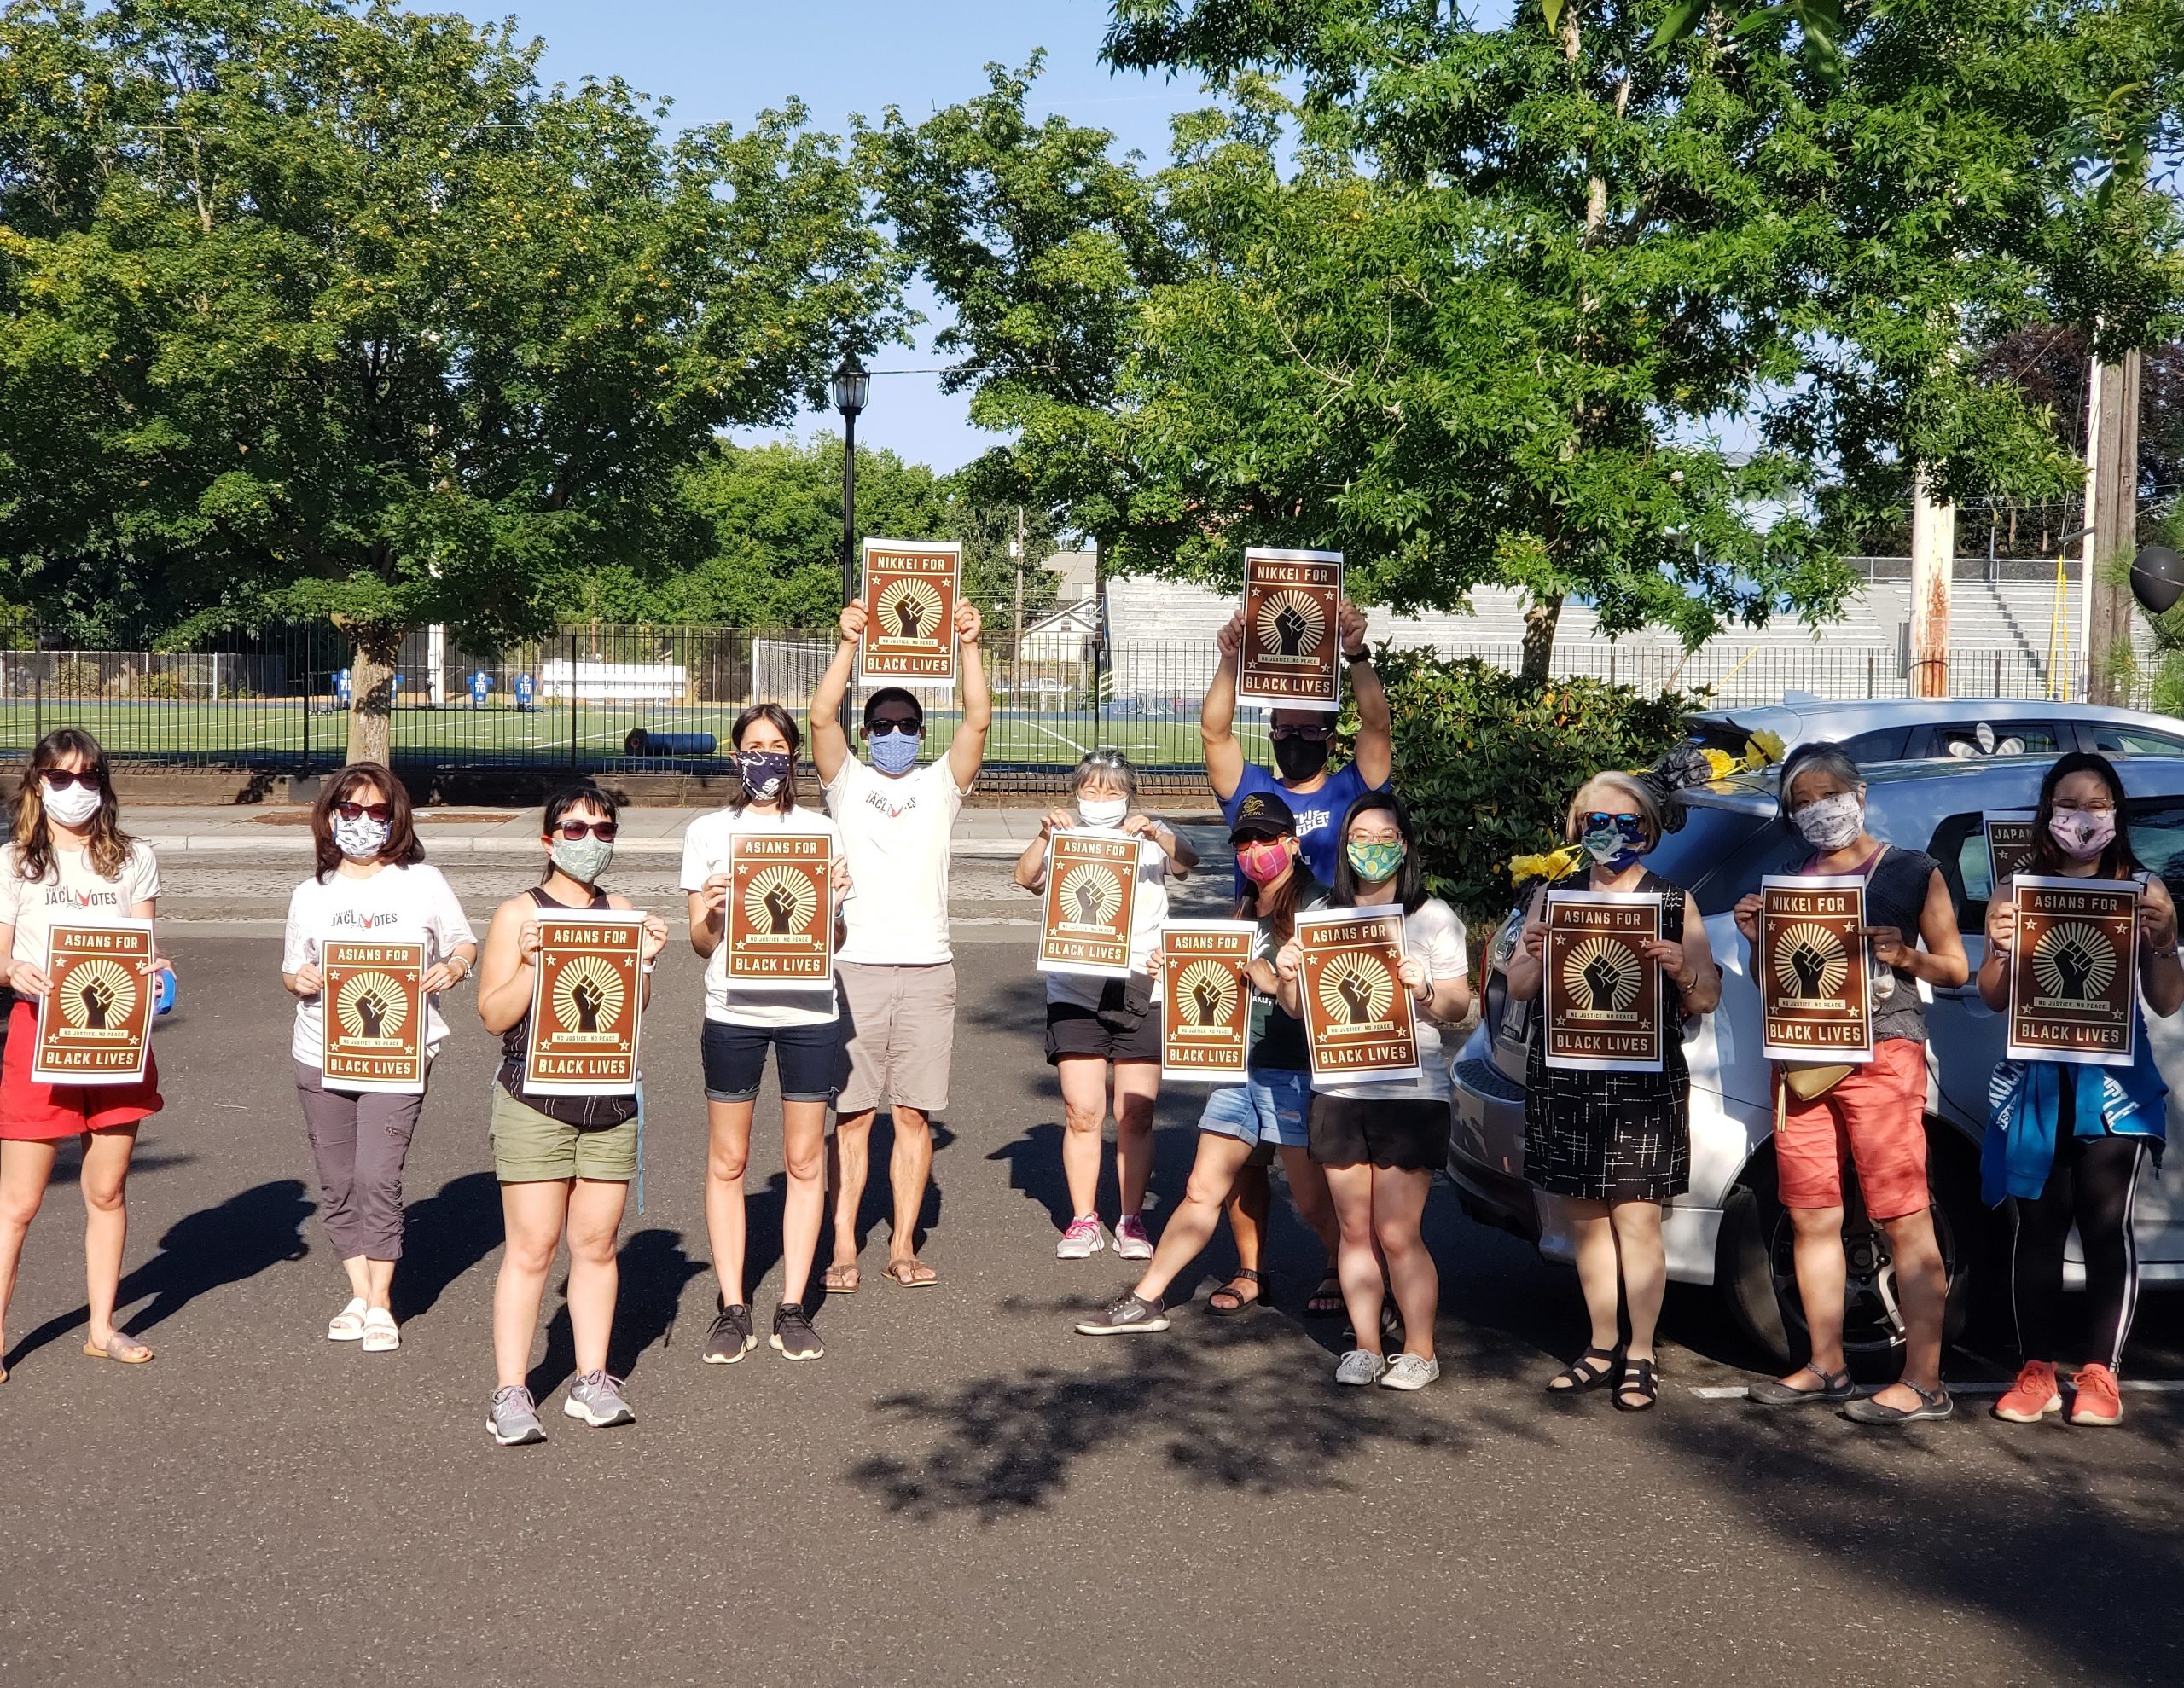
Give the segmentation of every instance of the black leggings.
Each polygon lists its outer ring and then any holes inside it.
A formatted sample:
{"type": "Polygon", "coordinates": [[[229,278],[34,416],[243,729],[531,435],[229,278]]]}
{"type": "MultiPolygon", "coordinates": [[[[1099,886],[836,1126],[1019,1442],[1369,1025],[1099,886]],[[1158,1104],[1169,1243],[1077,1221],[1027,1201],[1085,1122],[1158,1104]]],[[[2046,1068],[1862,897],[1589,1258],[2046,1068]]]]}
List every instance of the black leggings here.
{"type": "Polygon", "coordinates": [[[2073,1223],[2078,1227],[2084,1254],[2087,1299],[2086,1361],[2117,1368],[2138,1297],[2138,1263],[2130,1215],[2144,1156],[2143,1139],[2130,1136],[2076,1137],[2067,1120],[2059,1123],[2055,1163],[2039,1198],[2017,1200],[2013,1288],[2021,1357],[2025,1360],[2055,1360],[2062,1338],[2062,1300],[2065,1244],[2073,1223]]]}

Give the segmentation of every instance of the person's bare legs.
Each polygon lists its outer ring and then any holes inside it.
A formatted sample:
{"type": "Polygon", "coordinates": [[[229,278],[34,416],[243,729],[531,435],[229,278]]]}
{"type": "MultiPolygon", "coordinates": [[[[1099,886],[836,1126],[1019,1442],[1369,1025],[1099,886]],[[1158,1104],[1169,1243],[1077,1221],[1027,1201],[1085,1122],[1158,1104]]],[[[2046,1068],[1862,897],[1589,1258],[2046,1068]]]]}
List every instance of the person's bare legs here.
{"type": "Polygon", "coordinates": [[[493,1340],[497,1389],[526,1384],[544,1290],[559,1246],[571,1199],[572,1180],[543,1180],[504,1183],[501,1186],[505,1242],[493,1299],[493,1340]]]}
{"type": "Polygon", "coordinates": [[[1615,1204],[1610,1211],[1630,1330],[1627,1354],[1632,1361],[1654,1359],[1656,1334],[1665,1294],[1666,1270],[1661,1205],[1649,1201],[1626,1201],[1615,1204]]]}
{"type": "Polygon", "coordinates": [[[1809,1364],[1781,1379],[1789,1387],[1799,1389],[1818,1388],[1825,1378],[1845,1370],[1842,1343],[1848,1269],[1841,1236],[1845,1210],[1838,1205],[1823,1209],[1794,1208],[1787,1209],[1793,1228],[1793,1264],[1800,1299],[1809,1337],[1809,1364]]]}
{"type": "Polygon", "coordinates": [[[1351,1166],[1324,1169],[1338,1227],[1337,1272],[1356,1347],[1374,1355],[1381,1353],[1380,1314],[1384,1296],[1381,1266],[1374,1235],[1374,1167],[1363,1163],[1351,1166]]]}
{"type": "MultiPolygon", "coordinates": [[[[114,1314],[127,1231],[125,1180],[138,1129],[133,1123],[91,1131],[86,1140],[79,1180],[85,1209],[85,1254],[90,1345],[104,1349],[115,1335],[114,1314]]],[[[128,1342],[129,1350],[149,1353],[144,1343],[128,1342]]]]}
{"type": "Polygon", "coordinates": [[[832,1260],[827,1273],[828,1288],[843,1292],[857,1284],[857,1220],[868,1175],[869,1141],[876,1111],[868,1110],[851,1115],[838,1116],[828,1141],[828,1173],[832,1191],[834,1236],[832,1260]]]}
{"type": "Polygon", "coordinates": [[[1064,1105],[1064,1131],[1060,1153],[1072,1218],[1095,1215],[1102,1148],[1102,1132],[1107,1109],[1107,1065],[1101,1059],[1088,1056],[1066,1056],[1057,1062],[1057,1074],[1064,1105]]]}
{"type": "Polygon", "coordinates": [[[1211,1239],[1224,1202],[1252,1148],[1240,1140],[1217,1132],[1201,1131],[1183,1200],[1167,1217],[1152,1261],[1133,1291],[1144,1300],[1162,1300],[1178,1273],[1200,1253],[1211,1239]]]}
{"type": "Polygon", "coordinates": [[[708,1234],[719,1291],[726,1306],[747,1305],[744,1278],[747,1233],[744,1182],[755,1101],[727,1102],[708,1099],[708,1148],[705,1192],[705,1207],[708,1234]]]}
{"type": "Polygon", "coordinates": [[[1901,1381],[1879,1391],[1875,1398],[1882,1404],[1907,1411],[1920,1404],[1908,1385],[1917,1385],[1931,1393],[1941,1388],[1941,1354],[1949,1283],[1929,1209],[1879,1222],[1889,1242],[1907,1340],[1901,1381]]]}
{"type": "Polygon", "coordinates": [[[1240,1270],[1261,1271],[1264,1237],[1269,1222],[1271,1206],[1271,1180],[1267,1168],[1246,1164],[1240,1170],[1225,1209],[1240,1270]]]}
{"type": "Polygon", "coordinates": [[[11,1140],[0,1143],[0,1360],[4,1360],[6,1320],[27,1230],[40,1207],[57,1155],[57,1143],[51,1140],[11,1140]]]}
{"type": "Polygon", "coordinates": [[[825,1128],[828,1105],[823,1099],[783,1103],[783,1144],[787,1182],[782,1224],[784,1277],[781,1302],[804,1306],[825,1215],[825,1128]]]}
{"type": "Polygon", "coordinates": [[[1279,1149],[1292,1202],[1300,1218],[1320,1242],[1331,1271],[1338,1254],[1339,1235],[1324,1168],[1311,1159],[1305,1146],[1283,1146],[1279,1149]]]}
{"type": "Polygon", "coordinates": [[[1114,1111],[1117,1122],[1117,1161],[1122,1215],[1141,1215],[1147,1192],[1153,1165],[1153,1117],[1161,1071],[1157,1062],[1117,1062],[1113,1068],[1114,1111]]]}
{"type": "MultiPolygon", "coordinates": [[[[1620,1344],[1620,1292],[1617,1239],[1606,1202],[1562,1197],[1573,1243],[1576,1268],[1589,1322],[1589,1348],[1613,1351],[1620,1344]]],[[[1576,1362],[1586,1371],[1602,1376],[1609,1369],[1606,1361],[1581,1360],[1576,1362]]]]}
{"type": "Polygon", "coordinates": [[[1431,1188],[1432,1174],[1425,1169],[1371,1168],[1374,1235],[1387,1268],[1389,1285],[1404,1325],[1405,1351],[1429,1360],[1434,1358],[1434,1324],[1438,1311],[1438,1272],[1421,1235],[1422,1214],[1431,1188]]]}
{"type": "Polygon", "coordinates": [[[917,1229],[930,1178],[933,1153],[930,1117],[923,1111],[896,1102],[890,1106],[893,1131],[890,1171],[894,1206],[889,1250],[889,1273],[897,1274],[907,1272],[925,1281],[932,1281],[935,1275],[917,1257],[917,1229]]]}
{"type": "Polygon", "coordinates": [[[566,1233],[571,1262],[566,1292],[578,1372],[585,1374],[606,1370],[619,1290],[619,1232],[625,1207],[628,1185],[623,1181],[579,1178],[567,1200],[566,1233]]]}

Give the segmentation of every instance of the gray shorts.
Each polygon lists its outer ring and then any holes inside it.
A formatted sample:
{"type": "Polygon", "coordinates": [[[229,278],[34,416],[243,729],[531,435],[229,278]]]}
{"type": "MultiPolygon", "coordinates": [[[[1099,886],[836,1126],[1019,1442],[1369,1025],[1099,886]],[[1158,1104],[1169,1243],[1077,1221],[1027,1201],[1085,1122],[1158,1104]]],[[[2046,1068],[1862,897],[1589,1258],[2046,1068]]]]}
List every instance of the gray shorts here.
{"type": "Polygon", "coordinates": [[[834,1105],[839,1116],[851,1116],[876,1111],[883,1100],[931,1115],[946,1109],[950,1079],[957,979],[952,961],[923,966],[886,966],[841,961],[836,972],[851,1031],[848,1050],[851,1076],[834,1105]]]}

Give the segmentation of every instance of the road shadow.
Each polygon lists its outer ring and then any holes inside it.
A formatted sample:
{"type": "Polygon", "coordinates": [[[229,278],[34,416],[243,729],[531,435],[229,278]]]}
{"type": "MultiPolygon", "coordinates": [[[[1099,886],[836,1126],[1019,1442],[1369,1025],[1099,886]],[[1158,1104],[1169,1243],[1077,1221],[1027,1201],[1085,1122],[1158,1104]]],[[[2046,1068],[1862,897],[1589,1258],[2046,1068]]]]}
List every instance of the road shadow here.
{"type": "Polygon", "coordinates": [[[474,1171],[449,1180],[430,1197],[406,1207],[403,1257],[395,1272],[391,1297],[392,1309],[399,1322],[428,1313],[444,1290],[504,1242],[504,1230],[497,1179],[490,1172],[474,1171]]]}
{"type": "MultiPolygon", "coordinates": [[[[1044,1209],[1057,1233],[1066,1227],[1072,1217],[1060,1156],[1063,1128],[1058,1122],[1049,1121],[1033,1125],[987,1155],[985,1160],[1007,1165],[1010,1186],[1044,1209]]],[[[1103,1173],[1103,1184],[1112,1180],[1103,1173]]]]}
{"type": "MultiPolygon", "coordinates": [[[[688,1282],[707,1271],[706,1262],[693,1259],[683,1247],[682,1232],[653,1227],[631,1234],[621,1246],[619,1292],[608,1347],[607,1370],[624,1380],[635,1375],[643,1354],[653,1345],[670,1346],[682,1295],[688,1282]]],[[[526,1379],[535,1398],[542,1400],[576,1373],[572,1327],[566,1302],[567,1285],[565,1272],[557,1291],[564,1299],[549,1320],[545,1351],[526,1379]]]]}
{"type": "MultiPolygon", "coordinates": [[[[875,1117],[870,1131],[866,1183],[855,1220],[855,1238],[860,1258],[875,1231],[886,1225],[891,1227],[894,1204],[890,1164],[894,1146],[894,1119],[891,1110],[883,1110],[875,1117]]],[[[939,1224],[944,1201],[941,1157],[957,1140],[958,1134],[944,1122],[935,1118],[930,1123],[934,1162],[917,1215],[914,1251],[939,1224]]],[[[834,1192],[830,1185],[828,1194],[828,1238],[831,1234],[834,1192]]],[[[822,1253],[831,1253],[831,1242],[822,1246],[822,1253]]]]}
{"type": "MultiPolygon", "coordinates": [[[[148,1303],[117,1320],[129,1333],[138,1336],[153,1330],[210,1291],[255,1277],[275,1265],[305,1257],[305,1224],[314,1208],[301,1180],[285,1178],[255,1186],[177,1221],[160,1238],[158,1252],[121,1279],[116,1305],[121,1310],[148,1303]]],[[[70,1313],[50,1319],[24,1337],[5,1360],[11,1366],[89,1320],[89,1307],[80,1305],[70,1313]]]]}

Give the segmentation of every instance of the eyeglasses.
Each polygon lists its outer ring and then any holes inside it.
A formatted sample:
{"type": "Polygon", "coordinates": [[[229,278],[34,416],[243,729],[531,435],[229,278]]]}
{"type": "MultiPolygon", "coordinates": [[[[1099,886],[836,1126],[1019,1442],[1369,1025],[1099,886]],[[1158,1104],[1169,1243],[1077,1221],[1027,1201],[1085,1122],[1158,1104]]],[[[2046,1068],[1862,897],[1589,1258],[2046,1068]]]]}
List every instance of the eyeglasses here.
{"type": "Polygon", "coordinates": [[[392,805],[385,803],[369,804],[344,801],[334,804],[334,811],[340,819],[352,821],[367,817],[374,822],[390,821],[392,811],[392,805]]]}
{"type": "Polygon", "coordinates": [[[1578,817],[1583,827],[1589,831],[1614,827],[1623,830],[1643,826],[1641,817],[1635,814],[1626,813],[1611,814],[1604,811],[1592,811],[1578,817]]]}
{"type": "Polygon", "coordinates": [[[2052,805],[2055,813],[2079,813],[2111,815],[2116,812],[2116,805],[2112,801],[2097,800],[2083,803],[2065,800],[2058,800],[2052,805]]]}
{"type": "Polygon", "coordinates": [[[590,822],[578,821],[563,821],[553,830],[562,839],[573,842],[595,835],[602,842],[613,842],[618,835],[619,827],[617,821],[607,821],[590,822]]]}
{"type": "Polygon", "coordinates": [[[1333,736],[1333,729],[1326,726],[1283,725],[1270,728],[1269,737],[1273,741],[1302,740],[1307,742],[1326,742],[1333,736]]]}
{"type": "Polygon", "coordinates": [[[96,770],[73,771],[55,768],[41,770],[41,779],[52,790],[63,791],[79,785],[89,790],[98,790],[100,783],[100,775],[96,770]]]}
{"type": "Polygon", "coordinates": [[[867,724],[866,730],[869,736],[879,737],[898,734],[915,736],[921,734],[923,729],[921,721],[882,718],[874,720],[867,724]]]}

